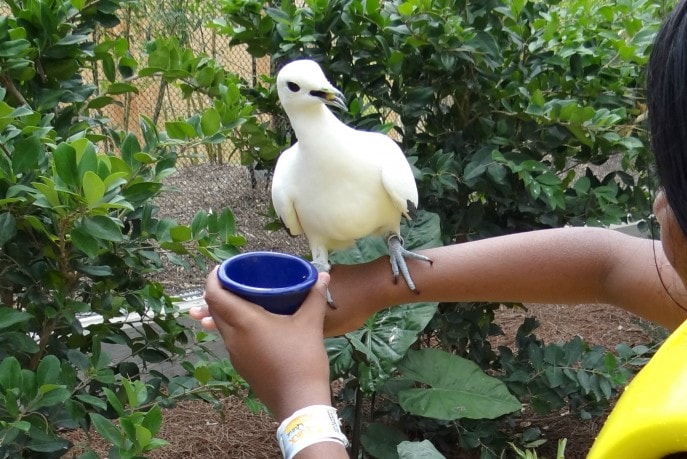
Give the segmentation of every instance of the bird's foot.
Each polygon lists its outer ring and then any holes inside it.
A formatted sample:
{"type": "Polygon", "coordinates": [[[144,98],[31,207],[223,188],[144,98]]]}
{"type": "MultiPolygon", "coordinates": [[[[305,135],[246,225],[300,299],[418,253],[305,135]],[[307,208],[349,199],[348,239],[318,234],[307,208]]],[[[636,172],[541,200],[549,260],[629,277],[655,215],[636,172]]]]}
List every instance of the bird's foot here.
{"type": "Polygon", "coordinates": [[[312,262],[313,266],[314,265],[318,272],[330,272],[332,266],[328,263],[323,263],[315,261],[312,262]]]}
{"type": "MultiPolygon", "coordinates": [[[[331,270],[331,265],[327,263],[325,264],[313,261],[313,264],[316,268],[318,272],[330,272],[331,270]]],[[[326,290],[326,300],[330,308],[335,309],[337,309],[334,303],[328,287],[326,290]]]]}
{"type": "Polygon", "coordinates": [[[411,291],[417,292],[416,287],[411,277],[405,260],[410,259],[424,261],[432,264],[433,260],[429,257],[406,250],[403,246],[404,242],[402,238],[396,234],[391,234],[387,239],[391,265],[394,278],[394,282],[397,282],[399,275],[403,277],[411,291]]]}

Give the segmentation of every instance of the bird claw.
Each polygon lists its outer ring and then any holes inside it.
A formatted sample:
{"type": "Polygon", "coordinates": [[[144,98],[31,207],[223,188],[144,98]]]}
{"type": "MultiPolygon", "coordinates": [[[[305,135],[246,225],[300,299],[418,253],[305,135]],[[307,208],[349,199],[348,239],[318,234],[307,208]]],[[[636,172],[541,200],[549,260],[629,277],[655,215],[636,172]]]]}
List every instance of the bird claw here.
{"type": "Polygon", "coordinates": [[[409,259],[425,261],[433,265],[433,260],[426,256],[409,251],[403,247],[404,241],[399,235],[393,234],[387,238],[388,246],[392,271],[394,278],[394,283],[397,283],[399,275],[403,277],[411,291],[418,292],[409,272],[405,259],[409,259]]]}
{"type": "Polygon", "coordinates": [[[330,292],[328,288],[326,290],[326,299],[328,306],[332,309],[337,309],[337,308],[334,303],[330,292]]]}

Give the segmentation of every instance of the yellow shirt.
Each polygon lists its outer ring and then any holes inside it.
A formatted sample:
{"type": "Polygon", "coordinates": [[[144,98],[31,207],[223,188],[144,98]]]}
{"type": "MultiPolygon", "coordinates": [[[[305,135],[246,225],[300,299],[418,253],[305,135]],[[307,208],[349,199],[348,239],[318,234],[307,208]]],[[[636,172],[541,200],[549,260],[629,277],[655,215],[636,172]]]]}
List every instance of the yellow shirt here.
{"type": "Polygon", "coordinates": [[[628,385],[607,420],[588,454],[587,459],[659,459],[670,454],[687,452],[687,322],[673,332],[653,357],[628,385]]]}

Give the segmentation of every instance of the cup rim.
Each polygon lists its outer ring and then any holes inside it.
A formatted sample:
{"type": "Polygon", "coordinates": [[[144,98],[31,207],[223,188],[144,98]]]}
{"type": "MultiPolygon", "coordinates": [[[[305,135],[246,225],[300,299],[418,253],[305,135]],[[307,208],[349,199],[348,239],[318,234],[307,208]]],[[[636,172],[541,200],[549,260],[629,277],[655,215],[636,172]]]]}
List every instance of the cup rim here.
{"type": "Polygon", "coordinates": [[[252,251],[238,254],[224,260],[220,265],[218,269],[218,276],[221,283],[230,290],[239,293],[263,296],[269,296],[282,295],[286,293],[296,293],[312,287],[315,283],[318,276],[318,272],[314,265],[301,257],[281,252],[263,251],[252,251]],[[264,287],[256,287],[237,282],[226,275],[225,268],[227,264],[239,261],[243,258],[246,258],[257,255],[296,261],[306,268],[307,272],[307,276],[301,282],[285,287],[268,288],[264,287]]]}

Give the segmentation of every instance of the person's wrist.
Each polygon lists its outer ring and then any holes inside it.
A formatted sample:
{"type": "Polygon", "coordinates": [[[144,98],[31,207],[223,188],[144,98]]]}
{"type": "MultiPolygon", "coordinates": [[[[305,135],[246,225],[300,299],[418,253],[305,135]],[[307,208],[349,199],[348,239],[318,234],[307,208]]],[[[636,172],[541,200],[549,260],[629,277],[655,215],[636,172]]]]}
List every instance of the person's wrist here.
{"type": "Polygon", "coordinates": [[[273,416],[280,422],[298,410],[305,407],[313,405],[331,405],[331,387],[328,378],[327,379],[307,382],[307,379],[289,386],[281,389],[278,402],[272,408],[273,416]]]}
{"type": "Polygon", "coordinates": [[[273,383],[269,385],[273,396],[271,404],[266,403],[275,418],[280,422],[300,408],[312,405],[331,405],[331,388],[329,376],[329,363],[322,348],[323,355],[316,358],[310,358],[307,366],[296,364],[288,368],[283,368],[279,375],[274,376],[273,383]]]}

